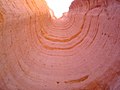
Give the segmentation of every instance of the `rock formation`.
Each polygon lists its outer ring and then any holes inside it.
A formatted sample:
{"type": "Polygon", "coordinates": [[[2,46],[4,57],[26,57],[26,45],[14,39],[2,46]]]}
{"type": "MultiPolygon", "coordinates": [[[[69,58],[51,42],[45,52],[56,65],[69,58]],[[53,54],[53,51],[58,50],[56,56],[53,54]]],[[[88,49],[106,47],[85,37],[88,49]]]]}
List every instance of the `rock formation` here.
{"type": "Polygon", "coordinates": [[[49,9],[45,1],[46,0],[0,0],[0,90],[120,90],[120,0],[74,0],[69,8],[69,12],[64,14],[60,19],[54,19],[50,14],[49,9]]]}

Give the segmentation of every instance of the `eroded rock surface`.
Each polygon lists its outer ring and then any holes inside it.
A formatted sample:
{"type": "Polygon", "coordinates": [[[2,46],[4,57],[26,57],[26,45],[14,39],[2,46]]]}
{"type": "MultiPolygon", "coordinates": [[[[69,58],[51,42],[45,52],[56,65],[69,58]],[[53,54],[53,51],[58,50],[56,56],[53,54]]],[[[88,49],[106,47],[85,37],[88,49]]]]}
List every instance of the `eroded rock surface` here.
{"type": "Polygon", "coordinates": [[[0,0],[0,90],[120,90],[120,0],[74,0],[71,5],[69,9],[70,9],[68,13],[64,14],[63,18],[57,19],[53,19],[50,15],[46,2],[43,0],[0,0]]]}

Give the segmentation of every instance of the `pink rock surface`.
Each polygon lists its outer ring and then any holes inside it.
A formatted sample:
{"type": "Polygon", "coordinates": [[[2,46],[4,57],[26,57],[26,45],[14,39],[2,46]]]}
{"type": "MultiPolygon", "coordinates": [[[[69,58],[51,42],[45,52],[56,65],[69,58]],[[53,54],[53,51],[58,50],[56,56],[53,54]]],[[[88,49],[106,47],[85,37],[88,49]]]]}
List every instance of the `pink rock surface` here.
{"type": "Polygon", "coordinates": [[[120,0],[74,0],[69,8],[69,12],[64,14],[62,18],[58,19],[53,19],[49,12],[47,4],[44,0],[0,0],[0,90],[120,90],[120,0]]]}

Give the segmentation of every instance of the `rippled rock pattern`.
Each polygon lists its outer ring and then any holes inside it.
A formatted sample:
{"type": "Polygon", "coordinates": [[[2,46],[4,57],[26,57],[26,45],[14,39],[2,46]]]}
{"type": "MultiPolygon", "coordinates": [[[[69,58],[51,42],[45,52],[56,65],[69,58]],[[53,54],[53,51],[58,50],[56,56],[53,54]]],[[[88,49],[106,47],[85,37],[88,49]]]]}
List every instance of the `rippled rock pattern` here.
{"type": "Polygon", "coordinates": [[[64,14],[62,18],[58,19],[53,19],[50,14],[47,4],[44,0],[0,0],[0,90],[120,90],[120,0],[74,0],[69,8],[69,12],[64,14]]]}

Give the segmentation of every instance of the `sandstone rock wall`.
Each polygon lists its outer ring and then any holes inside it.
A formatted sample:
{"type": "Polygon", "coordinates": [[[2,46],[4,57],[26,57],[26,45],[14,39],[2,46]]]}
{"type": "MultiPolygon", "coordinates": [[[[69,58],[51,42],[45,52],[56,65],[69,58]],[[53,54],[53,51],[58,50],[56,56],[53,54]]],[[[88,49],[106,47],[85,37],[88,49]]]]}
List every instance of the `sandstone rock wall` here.
{"type": "Polygon", "coordinates": [[[69,12],[64,14],[62,18],[58,19],[53,18],[50,14],[46,2],[43,0],[0,0],[0,90],[120,90],[120,0],[74,0],[70,7],[69,12]]]}

